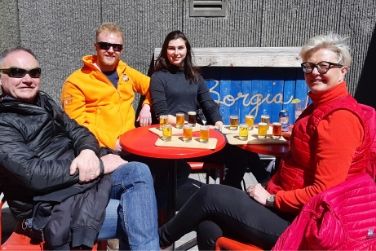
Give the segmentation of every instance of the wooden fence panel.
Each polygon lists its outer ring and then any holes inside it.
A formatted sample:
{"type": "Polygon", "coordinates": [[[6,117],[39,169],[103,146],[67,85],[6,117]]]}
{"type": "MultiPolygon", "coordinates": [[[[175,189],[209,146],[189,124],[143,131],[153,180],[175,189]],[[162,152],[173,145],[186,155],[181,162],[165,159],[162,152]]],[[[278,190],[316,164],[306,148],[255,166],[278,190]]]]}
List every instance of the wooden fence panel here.
{"type": "Polygon", "coordinates": [[[255,116],[256,123],[260,121],[260,116],[264,113],[270,114],[271,122],[278,121],[278,115],[280,110],[285,109],[288,111],[290,121],[294,123],[295,117],[295,106],[290,102],[296,98],[300,99],[302,103],[306,104],[308,89],[305,83],[301,69],[297,68],[278,68],[232,67],[202,67],[202,73],[208,85],[213,98],[220,106],[220,111],[225,124],[229,123],[229,115],[238,115],[242,124],[246,114],[251,114],[255,116]]]}

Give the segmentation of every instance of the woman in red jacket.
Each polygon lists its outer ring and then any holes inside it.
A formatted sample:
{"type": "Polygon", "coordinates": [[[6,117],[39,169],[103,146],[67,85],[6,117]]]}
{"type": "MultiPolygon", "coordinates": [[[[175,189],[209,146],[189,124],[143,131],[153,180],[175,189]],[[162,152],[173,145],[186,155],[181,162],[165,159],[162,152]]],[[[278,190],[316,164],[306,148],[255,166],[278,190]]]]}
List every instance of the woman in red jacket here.
{"type": "Polygon", "coordinates": [[[188,201],[174,218],[160,228],[160,246],[166,247],[189,231],[196,230],[199,249],[214,249],[215,241],[221,236],[227,236],[268,249],[272,247],[280,235],[289,225],[307,201],[317,194],[344,181],[348,176],[358,173],[365,172],[366,147],[369,142],[369,138],[367,133],[366,120],[357,103],[349,94],[344,80],[351,62],[351,57],[344,38],[335,34],[329,34],[312,38],[301,50],[302,66],[306,82],[310,90],[309,95],[313,102],[302,114],[296,122],[291,135],[291,151],[281,163],[276,173],[268,183],[266,189],[259,184],[248,188],[246,193],[230,187],[218,185],[209,185],[204,187],[188,201]]]}

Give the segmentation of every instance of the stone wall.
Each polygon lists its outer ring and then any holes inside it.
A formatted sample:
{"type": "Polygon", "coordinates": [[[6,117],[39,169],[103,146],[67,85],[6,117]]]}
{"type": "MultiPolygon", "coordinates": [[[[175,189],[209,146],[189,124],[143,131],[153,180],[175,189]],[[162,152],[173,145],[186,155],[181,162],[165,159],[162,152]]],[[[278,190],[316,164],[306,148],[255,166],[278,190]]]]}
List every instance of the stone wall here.
{"type": "Polygon", "coordinates": [[[354,60],[348,78],[351,93],[355,92],[369,48],[376,19],[376,0],[331,0],[227,0],[227,15],[223,17],[189,17],[189,0],[32,0],[0,0],[0,50],[19,45],[31,48],[39,57],[43,70],[43,89],[57,99],[64,79],[75,69],[81,66],[81,57],[94,51],[95,28],[104,21],[112,21],[121,25],[125,32],[126,42],[123,58],[132,66],[147,74],[154,48],[161,46],[165,36],[169,31],[177,29],[184,31],[189,38],[193,47],[290,47],[301,46],[309,37],[330,31],[349,36],[354,60]]]}

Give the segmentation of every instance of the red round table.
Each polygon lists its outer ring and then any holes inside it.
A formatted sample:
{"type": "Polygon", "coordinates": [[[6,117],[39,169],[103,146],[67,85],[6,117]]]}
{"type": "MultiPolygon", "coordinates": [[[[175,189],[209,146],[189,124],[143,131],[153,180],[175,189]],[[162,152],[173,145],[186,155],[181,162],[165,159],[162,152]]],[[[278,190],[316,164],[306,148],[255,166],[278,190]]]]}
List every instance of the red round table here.
{"type": "Polygon", "coordinates": [[[239,147],[245,150],[254,152],[256,153],[268,155],[272,155],[279,158],[284,156],[285,155],[286,155],[289,150],[289,146],[287,142],[286,144],[249,144],[239,145],[239,147]]]}
{"type": "MultiPolygon", "coordinates": [[[[149,127],[157,127],[160,125],[153,125],[148,127],[139,127],[131,130],[127,132],[120,137],[120,144],[123,149],[133,154],[141,156],[148,157],[166,159],[187,159],[205,156],[212,154],[222,149],[226,145],[226,140],[222,133],[214,129],[210,129],[210,138],[217,138],[217,144],[215,149],[184,148],[180,147],[165,147],[155,146],[155,143],[159,136],[149,131],[149,127]]],[[[195,132],[193,136],[197,136],[197,132],[195,132]]]]}
{"type": "MultiPolygon", "coordinates": [[[[172,159],[175,165],[167,165],[166,169],[168,180],[168,185],[171,189],[167,203],[168,204],[167,213],[167,219],[171,218],[175,213],[176,189],[177,185],[176,185],[178,160],[195,158],[209,155],[219,151],[226,145],[226,140],[222,133],[214,129],[210,129],[210,138],[216,138],[217,140],[216,149],[210,149],[189,148],[177,147],[164,147],[156,146],[155,143],[159,136],[149,130],[150,127],[157,127],[160,125],[154,125],[146,127],[139,127],[131,130],[123,134],[120,138],[120,144],[123,150],[132,154],[149,158],[168,159],[172,159]]],[[[197,136],[197,132],[195,132],[193,136],[197,136]]]]}

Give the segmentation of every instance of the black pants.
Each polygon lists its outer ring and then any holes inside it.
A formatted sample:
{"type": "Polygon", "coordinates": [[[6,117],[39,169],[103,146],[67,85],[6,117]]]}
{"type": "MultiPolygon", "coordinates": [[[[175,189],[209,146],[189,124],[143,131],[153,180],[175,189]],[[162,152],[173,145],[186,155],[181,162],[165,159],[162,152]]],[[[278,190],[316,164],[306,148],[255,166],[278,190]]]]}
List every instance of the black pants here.
{"type": "Polygon", "coordinates": [[[221,151],[220,151],[211,155],[201,158],[202,161],[206,161],[210,162],[221,163],[225,165],[226,171],[223,184],[226,185],[241,189],[241,183],[243,178],[246,171],[249,171],[253,173],[257,180],[261,182],[268,178],[269,174],[266,172],[264,163],[259,158],[258,154],[244,150],[239,147],[227,144],[221,151]]]}
{"type": "Polygon", "coordinates": [[[244,191],[227,186],[219,185],[207,185],[199,189],[183,206],[176,216],[159,229],[160,243],[161,247],[169,246],[173,242],[177,240],[190,231],[196,230],[197,234],[198,246],[200,250],[214,250],[216,240],[221,236],[225,236],[232,237],[238,240],[251,243],[266,249],[270,249],[274,244],[280,235],[288,226],[292,222],[293,216],[280,214],[261,205],[248,196],[244,191]]]}

